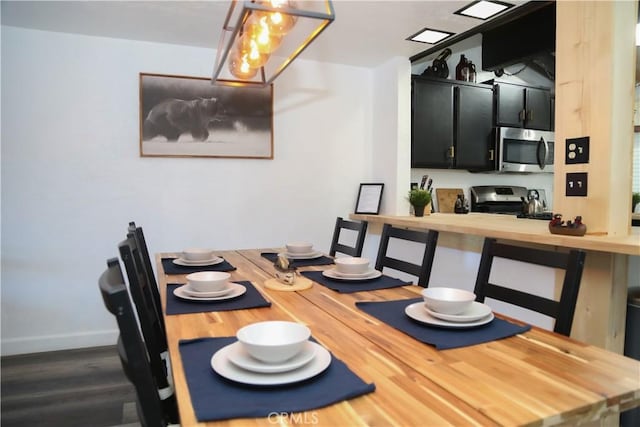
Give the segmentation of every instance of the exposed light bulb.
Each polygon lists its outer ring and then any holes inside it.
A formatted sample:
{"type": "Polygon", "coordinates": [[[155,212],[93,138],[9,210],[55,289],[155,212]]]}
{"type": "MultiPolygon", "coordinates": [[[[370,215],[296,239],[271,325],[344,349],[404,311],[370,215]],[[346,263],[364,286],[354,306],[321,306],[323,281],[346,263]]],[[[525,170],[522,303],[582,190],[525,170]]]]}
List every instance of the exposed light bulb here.
{"type": "MultiPolygon", "coordinates": [[[[288,33],[293,28],[297,21],[297,16],[279,12],[260,12],[261,16],[265,16],[266,18],[272,34],[282,36],[288,33]]],[[[281,8],[296,8],[296,5],[294,1],[280,0],[261,0],[259,3],[276,9],[281,8]]]]}
{"type": "Polygon", "coordinates": [[[248,54],[237,54],[237,52],[234,52],[229,61],[229,70],[236,78],[241,79],[249,79],[254,78],[258,71],[258,68],[251,67],[248,61],[248,54]]]}
{"type": "Polygon", "coordinates": [[[257,41],[251,38],[246,35],[243,35],[238,42],[238,50],[241,55],[246,54],[246,60],[252,68],[258,68],[264,65],[268,60],[270,56],[269,54],[261,53],[258,47],[257,41]]]}
{"type": "Polygon", "coordinates": [[[267,17],[254,14],[247,22],[244,29],[244,35],[255,41],[259,52],[265,54],[270,54],[278,48],[282,40],[282,37],[278,35],[272,34],[270,27],[269,28],[267,17]]]}

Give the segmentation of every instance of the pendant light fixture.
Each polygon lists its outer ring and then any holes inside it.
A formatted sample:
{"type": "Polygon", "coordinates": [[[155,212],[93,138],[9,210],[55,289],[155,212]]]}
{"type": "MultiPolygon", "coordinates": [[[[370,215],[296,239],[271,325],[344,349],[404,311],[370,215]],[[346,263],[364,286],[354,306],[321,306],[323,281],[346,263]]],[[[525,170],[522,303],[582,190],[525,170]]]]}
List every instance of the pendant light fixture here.
{"type": "Polygon", "coordinates": [[[250,1],[232,0],[222,31],[212,81],[216,84],[263,87],[270,84],[336,17],[331,0],[298,1],[288,0],[254,0],[250,1]]]}

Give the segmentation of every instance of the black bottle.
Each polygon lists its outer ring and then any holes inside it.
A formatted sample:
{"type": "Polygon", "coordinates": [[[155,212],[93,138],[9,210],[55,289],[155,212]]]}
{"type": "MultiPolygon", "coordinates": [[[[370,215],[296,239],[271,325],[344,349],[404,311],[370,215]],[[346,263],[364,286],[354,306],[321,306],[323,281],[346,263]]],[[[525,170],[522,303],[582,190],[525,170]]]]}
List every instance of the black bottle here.
{"type": "Polygon", "coordinates": [[[468,62],[464,54],[462,54],[460,58],[460,60],[456,67],[456,80],[466,80],[465,77],[465,69],[467,74],[468,74],[468,62]]]}

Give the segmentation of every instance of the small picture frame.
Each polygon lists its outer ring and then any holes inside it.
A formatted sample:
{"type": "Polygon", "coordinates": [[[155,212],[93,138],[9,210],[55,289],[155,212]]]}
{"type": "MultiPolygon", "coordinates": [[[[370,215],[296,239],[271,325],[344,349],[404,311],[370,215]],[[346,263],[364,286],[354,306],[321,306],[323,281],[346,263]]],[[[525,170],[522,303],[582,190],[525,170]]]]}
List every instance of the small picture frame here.
{"type": "Polygon", "coordinates": [[[356,214],[379,214],[380,207],[384,184],[382,183],[361,183],[359,189],[355,211],[356,214]]]}

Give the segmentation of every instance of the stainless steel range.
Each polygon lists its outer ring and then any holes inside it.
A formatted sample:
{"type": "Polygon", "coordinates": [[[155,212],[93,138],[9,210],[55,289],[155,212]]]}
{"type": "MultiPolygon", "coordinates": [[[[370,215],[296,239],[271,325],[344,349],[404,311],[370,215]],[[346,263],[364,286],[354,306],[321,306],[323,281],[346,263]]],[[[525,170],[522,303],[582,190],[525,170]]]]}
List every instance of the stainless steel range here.
{"type": "Polygon", "coordinates": [[[515,215],[521,218],[529,218],[536,219],[549,220],[553,217],[551,212],[546,211],[546,200],[544,200],[543,192],[539,190],[528,190],[527,188],[518,186],[474,186],[470,188],[471,202],[471,212],[481,212],[486,213],[515,215]],[[526,207],[531,196],[540,199],[541,203],[545,208],[545,211],[533,214],[528,213],[526,207]]]}

